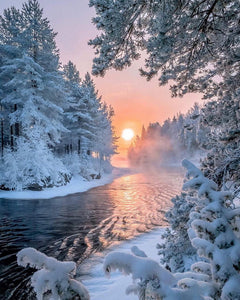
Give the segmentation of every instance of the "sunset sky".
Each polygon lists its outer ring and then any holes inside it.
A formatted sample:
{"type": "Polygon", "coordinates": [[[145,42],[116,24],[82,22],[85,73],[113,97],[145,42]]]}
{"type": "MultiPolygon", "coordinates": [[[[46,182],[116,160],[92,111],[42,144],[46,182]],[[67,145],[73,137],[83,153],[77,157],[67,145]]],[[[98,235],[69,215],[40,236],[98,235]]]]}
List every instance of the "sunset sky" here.
{"type": "MultiPolygon", "coordinates": [[[[98,77],[94,79],[97,88],[103,100],[112,105],[115,111],[114,125],[119,136],[124,128],[132,128],[138,135],[141,131],[142,124],[146,125],[150,122],[163,122],[167,117],[172,117],[179,112],[185,112],[191,107],[194,102],[199,102],[201,97],[195,94],[186,96],[182,99],[172,99],[168,87],[159,87],[156,78],[150,82],[140,77],[138,70],[143,63],[143,59],[123,71],[109,71],[104,78],[98,77]]],[[[91,72],[92,60],[94,56],[94,50],[87,44],[89,39],[93,38],[97,35],[97,31],[91,21],[95,13],[94,9],[88,7],[88,0],[40,0],[39,2],[44,10],[44,14],[50,21],[55,32],[58,32],[57,39],[57,45],[60,50],[61,61],[65,63],[69,60],[73,61],[77,66],[80,72],[82,78],[87,71],[91,72]]],[[[5,9],[13,5],[19,9],[24,1],[20,0],[0,0],[0,14],[5,9]]],[[[121,148],[127,147],[130,143],[119,139],[121,148]]]]}

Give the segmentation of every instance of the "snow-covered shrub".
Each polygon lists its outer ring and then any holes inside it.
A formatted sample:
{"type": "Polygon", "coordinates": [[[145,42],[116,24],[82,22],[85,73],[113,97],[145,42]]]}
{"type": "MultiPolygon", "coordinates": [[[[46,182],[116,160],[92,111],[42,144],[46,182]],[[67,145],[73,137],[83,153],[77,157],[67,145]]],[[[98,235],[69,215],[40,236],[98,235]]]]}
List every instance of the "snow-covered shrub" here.
{"type": "Polygon", "coordinates": [[[106,173],[110,173],[112,172],[112,168],[111,164],[109,160],[101,160],[97,157],[94,157],[86,155],[85,156],[81,156],[80,165],[80,175],[89,180],[94,179],[100,179],[101,175],[106,173]]]}
{"type": "Polygon", "coordinates": [[[234,206],[231,193],[227,192],[221,192],[217,191],[217,185],[213,181],[206,178],[201,171],[188,161],[184,159],[183,165],[188,171],[188,176],[192,178],[184,184],[183,188],[192,190],[198,193],[198,199],[204,203],[204,208],[191,213],[190,217],[193,221],[189,230],[189,236],[193,246],[197,249],[198,255],[207,259],[210,264],[212,284],[218,287],[216,297],[226,300],[240,299],[240,240],[238,236],[239,229],[239,223],[238,226],[236,220],[240,215],[240,209],[234,206]]]}
{"type": "Polygon", "coordinates": [[[61,262],[52,257],[49,257],[33,248],[26,248],[17,253],[17,259],[18,265],[25,267],[30,266],[30,267],[38,269],[38,271],[34,273],[31,279],[31,283],[33,288],[36,293],[38,300],[48,299],[55,300],[68,300],[72,299],[81,300],[89,300],[90,298],[88,292],[81,282],[73,279],[76,269],[76,264],[70,261],[68,262],[61,262]]]}
{"type": "Polygon", "coordinates": [[[112,173],[113,167],[111,164],[111,161],[108,159],[104,159],[103,161],[102,159],[101,165],[101,169],[103,173],[108,174],[112,173]]]}
{"type": "Polygon", "coordinates": [[[92,155],[80,154],[80,155],[76,152],[68,154],[67,154],[62,157],[62,160],[64,164],[69,171],[71,175],[79,175],[88,180],[90,180],[98,178],[103,174],[111,173],[112,171],[112,167],[110,161],[111,160],[103,160],[100,162],[99,158],[91,156],[92,155]]]}
{"type": "Polygon", "coordinates": [[[61,161],[53,155],[52,151],[46,146],[45,142],[40,139],[36,140],[37,139],[28,140],[24,138],[18,138],[16,146],[16,150],[7,149],[3,158],[5,167],[4,171],[4,175],[1,179],[0,185],[3,185],[5,188],[17,190],[28,189],[40,189],[44,187],[59,186],[67,183],[70,178],[70,174],[61,161]]]}
{"type": "Polygon", "coordinates": [[[188,237],[189,219],[189,215],[192,210],[197,204],[197,198],[191,196],[191,193],[183,193],[182,191],[181,195],[177,196],[172,199],[173,206],[165,215],[171,229],[167,228],[163,235],[162,234],[163,243],[156,246],[159,250],[159,255],[161,255],[161,263],[165,265],[169,269],[173,272],[183,272],[189,270],[191,264],[193,260],[197,260],[196,249],[192,246],[190,241],[188,237]]]}
{"type": "Polygon", "coordinates": [[[62,157],[61,158],[63,162],[63,163],[69,171],[74,177],[74,175],[78,175],[80,174],[81,164],[81,159],[78,153],[76,152],[72,152],[74,153],[67,154],[62,157]]]}
{"type": "Polygon", "coordinates": [[[87,180],[91,180],[95,178],[101,171],[100,169],[100,165],[98,159],[93,157],[90,155],[86,155],[82,154],[80,160],[80,175],[87,179],[87,180]]]}

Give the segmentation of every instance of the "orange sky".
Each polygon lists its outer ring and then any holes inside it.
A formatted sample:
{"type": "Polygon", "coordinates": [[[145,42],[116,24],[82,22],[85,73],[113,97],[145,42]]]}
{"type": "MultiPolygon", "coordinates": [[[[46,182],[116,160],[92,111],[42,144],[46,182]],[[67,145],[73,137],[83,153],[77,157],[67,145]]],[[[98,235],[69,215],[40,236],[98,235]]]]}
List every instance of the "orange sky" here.
{"type": "MultiPolygon", "coordinates": [[[[117,134],[120,135],[122,130],[127,127],[132,128],[138,135],[141,131],[142,124],[146,125],[150,122],[163,122],[167,117],[172,117],[179,112],[186,112],[196,101],[200,101],[200,95],[188,95],[181,99],[172,99],[168,87],[159,87],[156,79],[149,82],[139,76],[138,68],[142,65],[141,62],[135,62],[133,66],[120,72],[112,70],[108,72],[104,78],[94,78],[97,88],[103,100],[112,105],[115,111],[114,125],[115,125],[117,134]]],[[[82,77],[87,71],[91,72],[91,66],[94,55],[93,49],[87,45],[88,39],[96,37],[97,31],[91,21],[94,14],[94,9],[88,7],[88,0],[38,0],[44,9],[44,13],[50,21],[55,32],[58,32],[57,40],[57,44],[60,49],[61,60],[64,64],[69,60],[73,61],[77,66],[82,77]]],[[[4,9],[13,5],[19,8],[24,1],[20,0],[0,0],[0,14],[4,9]]],[[[129,145],[120,138],[120,152],[129,145]]]]}

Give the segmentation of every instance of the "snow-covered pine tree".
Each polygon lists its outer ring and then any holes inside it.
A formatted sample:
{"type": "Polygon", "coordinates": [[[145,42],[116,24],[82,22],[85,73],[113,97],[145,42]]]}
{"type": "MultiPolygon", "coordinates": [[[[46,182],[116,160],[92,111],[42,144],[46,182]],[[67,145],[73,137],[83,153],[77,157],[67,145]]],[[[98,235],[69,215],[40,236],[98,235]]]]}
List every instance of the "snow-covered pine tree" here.
{"type": "MultiPolygon", "coordinates": [[[[1,28],[5,29],[1,38],[1,50],[4,54],[0,75],[2,86],[1,104],[8,113],[7,117],[10,128],[10,143],[12,149],[7,152],[6,155],[13,155],[12,151],[16,151],[15,155],[21,156],[21,148],[22,142],[29,146],[32,142],[30,149],[37,147],[37,142],[42,138],[43,147],[46,151],[34,158],[36,161],[36,168],[43,168],[35,173],[41,173],[41,180],[38,176],[34,177],[32,168],[25,170],[24,175],[21,180],[17,185],[18,188],[38,188],[49,185],[57,185],[65,183],[68,177],[67,172],[61,163],[56,158],[55,165],[60,167],[55,169],[56,173],[52,179],[48,174],[53,174],[49,163],[49,171],[47,164],[40,164],[42,158],[45,163],[48,159],[45,155],[49,155],[50,160],[54,163],[54,158],[49,148],[53,148],[60,140],[62,132],[67,131],[62,124],[63,109],[67,104],[68,95],[65,90],[62,78],[58,70],[59,60],[54,38],[55,36],[47,20],[43,17],[43,13],[39,6],[38,2],[29,0],[20,11],[14,9],[6,10],[1,18],[1,28]],[[32,184],[28,186],[28,180],[27,176],[30,176],[32,184]],[[17,16],[11,21],[12,15],[17,16]]],[[[4,186],[11,179],[7,177],[10,173],[6,172],[5,177],[1,178],[4,186]]],[[[16,165],[12,165],[13,171],[20,171],[16,165]]],[[[28,158],[26,154],[25,161],[28,166],[28,158]]],[[[11,161],[7,156],[5,161],[11,161]]],[[[10,168],[11,164],[7,166],[10,168]]]]}
{"type": "MultiPolygon", "coordinates": [[[[80,85],[81,80],[79,74],[79,72],[74,64],[70,61],[65,65],[63,67],[63,75],[66,82],[66,87],[71,97],[69,103],[69,107],[65,111],[64,123],[66,128],[70,131],[63,136],[60,148],[65,149],[65,153],[71,153],[76,152],[80,155],[81,151],[82,138],[79,132],[80,122],[80,118],[81,111],[84,105],[82,102],[82,91],[80,85]]],[[[85,115],[81,115],[82,119],[85,115]]]]}
{"type": "Polygon", "coordinates": [[[210,151],[207,156],[202,162],[202,168],[205,175],[217,182],[219,186],[224,186],[229,181],[237,183],[235,188],[239,185],[240,177],[239,172],[235,172],[240,166],[239,152],[240,138],[239,117],[240,119],[239,103],[237,102],[238,96],[234,98],[230,97],[225,97],[218,101],[207,102],[203,108],[203,116],[202,123],[205,128],[208,127],[210,131],[208,135],[208,147],[210,151]],[[213,107],[215,114],[212,113],[213,107]]]}
{"type": "Polygon", "coordinates": [[[100,110],[101,102],[101,98],[97,96],[99,95],[95,88],[95,85],[89,73],[87,73],[84,78],[81,85],[82,93],[82,104],[81,111],[79,132],[83,138],[82,147],[84,154],[90,155],[92,151],[95,151],[95,146],[96,146],[95,142],[97,138],[99,127],[98,129],[97,119],[98,111],[100,110]]]}
{"type": "Polygon", "coordinates": [[[30,188],[40,188],[46,186],[60,185],[66,182],[68,175],[67,171],[59,160],[53,156],[52,152],[49,147],[53,147],[59,142],[62,133],[65,129],[62,124],[62,118],[63,110],[56,104],[55,99],[63,98],[62,89],[50,74],[45,72],[43,68],[33,61],[33,59],[25,55],[22,59],[17,59],[9,60],[9,64],[2,67],[0,76],[6,72],[8,75],[12,74],[12,79],[4,85],[5,96],[2,100],[3,106],[12,107],[17,105],[17,109],[8,115],[10,126],[18,124],[18,134],[15,129],[14,145],[14,149],[8,151],[4,156],[4,161],[7,165],[6,171],[1,183],[7,188],[13,189],[30,188]],[[15,187],[12,179],[12,178],[19,178],[15,182],[15,187]],[[17,158],[11,161],[12,156],[17,158]],[[21,169],[20,165],[25,167],[21,169]]]}
{"type": "Polygon", "coordinates": [[[102,75],[110,68],[121,69],[130,65],[132,61],[138,59],[143,49],[147,50],[147,56],[145,65],[146,69],[140,73],[150,79],[155,75],[159,75],[160,84],[165,84],[171,80],[175,82],[171,88],[173,95],[183,95],[189,92],[199,91],[204,93],[207,98],[220,94],[224,91],[232,92],[238,88],[239,76],[239,32],[238,27],[240,3],[235,0],[206,0],[200,1],[196,0],[190,1],[184,0],[179,2],[174,0],[166,1],[119,0],[112,2],[107,2],[100,0],[91,0],[89,5],[95,7],[97,16],[93,20],[97,28],[101,30],[101,34],[89,42],[96,50],[97,56],[94,60],[93,70],[94,74],[102,75]],[[220,77],[216,80],[217,73],[220,77]]]}
{"type": "MultiPolygon", "coordinates": [[[[67,146],[67,152],[71,149],[79,154],[80,164],[81,165],[94,175],[101,174],[101,170],[109,172],[111,170],[110,159],[115,152],[116,147],[115,142],[116,140],[113,126],[112,125],[112,119],[114,112],[112,108],[103,103],[95,90],[95,86],[89,74],[86,74],[85,79],[81,81],[76,67],[72,62],[68,62],[63,69],[64,76],[66,80],[67,89],[70,93],[71,97],[70,107],[65,111],[65,121],[66,127],[70,130],[70,134],[64,135],[63,141],[67,146]],[[93,153],[95,157],[92,157],[93,153]]],[[[89,178],[89,173],[85,175],[89,178]]]]}
{"type": "Polygon", "coordinates": [[[37,0],[29,0],[23,4],[21,12],[22,18],[22,29],[20,36],[21,41],[19,42],[19,46],[22,51],[32,57],[34,61],[44,68],[45,72],[54,72],[58,71],[59,65],[59,51],[56,46],[55,38],[57,34],[53,30],[48,19],[44,17],[43,13],[43,9],[41,9],[40,4],[37,0]]]}
{"type": "MultiPolygon", "coordinates": [[[[203,207],[197,207],[191,212],[190,217],[191,227],[189,230],[189,236],[193,246],[197,249],[198,255],[204,257],[209,261],[211,274],[212,285],[216,290],[215,295],[216,299],[229,300],[233,300],[240,299],[240,289],[239,285],[240,279],[240,239],[239,232],[240,228],[239,223],[240,211],[234,204],[231,192],[217,191],[217,184],[205,177],[201,171],[188,161],[184,159],[183,166],[188,170],[188,175],[190,180],[185,183],[183,187],[185,189],[192,190],[197,195],[199,202],[203,202],[203,207]]],[[[191,268],[204,272],[205,264],[199,263],[191,268]]]]}
{"type": "Polygon", "coordinates": [[[112,155],[116,153],[116,139],[117,141],[112,123],[112,118],[114,115],[114,111],[112,107],[110,106],[108,107],[106,103],[100,102],[100,108],[97,114],[96,123],[97,125],[98,123],[98,131],[97,136],[95,140],[94,150],[97,152],[99,160],[99,172],[100,174],[102,170],[108,173],[112,170],[111,166],[110,161],[112,155]]]}
{"type": "MultiPolygon", "coordinates": [[[[1,63],[0,67],[2,67],[7,60],[16,58],[21,56],[21,52],[18,46],[19,42],[19,38],[22,28],[22,16],[19,10],[14,7],[4,10],[2,16],[0,16],[0,57],[1,63]]],[[[16,129],[14,125],[10,125],[8,117],[8,114],[17,109],[15,105],[15,107],[10,107],[3,104],[1,100],[4,96],[4,89],[3,84],[12,78],[6,72],[4,77],[1,73],[0,85],[1,87],[0,100],[2,119],[1,124],[2,122],[1,131],[2,129],[1,147],[3,153],[3,148],[10,144],[13,149],[13,136],[15,129],[16,129]]],[[[18,127],[18,125],[15,126],[18,127]]]]}

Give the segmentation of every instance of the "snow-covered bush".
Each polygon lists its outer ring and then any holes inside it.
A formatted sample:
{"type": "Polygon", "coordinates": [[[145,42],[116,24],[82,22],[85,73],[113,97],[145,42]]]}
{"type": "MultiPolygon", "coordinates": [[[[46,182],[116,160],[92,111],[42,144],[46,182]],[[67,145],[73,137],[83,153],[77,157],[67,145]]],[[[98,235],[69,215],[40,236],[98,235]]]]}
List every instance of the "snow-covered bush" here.
{"type": "Polygon", "coordinates": [[[17,190],[28,189],[41,189],[45,187],[57,186],[65,184],[69,181],[70,175],[68,171],[60,160],[54,156],[52,152],[41,139],[34,139],[28,140],[22,137],[17,140],[16,144],[16,148],[15,152],[10,149],[7,150],[3,158],[5,168],[0,182],[5,188],[17,190]]]}
{"type": "Polygon", "coordinates": [[[26,248],[17,253],[17,259],[18,265],[25,267],[30,266],[30,267],[38,269],[38,271],[34,273],[31,279],[31,283],[33,288],[36,293],[38,300],[48,299],[55,300],[68,300],[72,299],[81,300],[90,300],[88,292],[81,282],[73,279],[76,269],[76,264],[70,261],[68,262],[61,262],[52,257],[49,257],[33,248],[26,248]]]}
{"type": "Polygon", "coordinates": [[[97,177],[99,180],[102,174],[107,174],[112,172],[112,168],[111,163],[109,159],[105,160],[101,160],[97,157],[93,157],[92,155],[83,154],[83,153],[79,154],[76,152],[68,154],[67,154],[62,157],[62,160],[64,164],[69,171],[71,175],[79,175],[88,180],[96,179],[97,177]]]}
{"type": "Polygon", "coordinates": [[[101,175],[101,169],[100,164],[98,159],[93,157],[90,155],[82,154],[81,156],[80,165],[80,169],[79,171],[81,176],[82,176],[88,180],[90,180],[95,179],[100,173],[101,175]]]}
{"type": "Polygon", "coordinates": [[[80,173],[81,165],[81,160],[80,155],[76,152],[72,152],[74,153],[67,154],[61,157],[63,163],[72,175],[78,175],[82,173],[80,173]]]}

